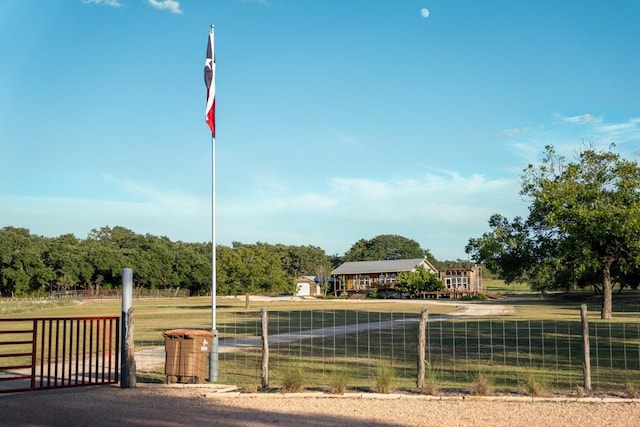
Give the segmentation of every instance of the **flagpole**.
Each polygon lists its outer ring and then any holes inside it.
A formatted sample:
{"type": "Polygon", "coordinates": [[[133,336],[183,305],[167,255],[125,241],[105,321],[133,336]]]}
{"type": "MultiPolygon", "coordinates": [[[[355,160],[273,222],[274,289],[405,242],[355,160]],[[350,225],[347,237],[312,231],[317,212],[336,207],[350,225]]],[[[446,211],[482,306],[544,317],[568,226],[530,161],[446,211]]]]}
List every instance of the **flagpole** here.
{"type": "Polygon", "coordinates": [[[212,212],[212,256],[211,307],[212,316],[211,323],[212,340],[211,349],[209,356],[209,382],[218,382],[219,340],[216,322],[216,302],[217,286],[216,279],[217,275],[216,262],[216,159],[215,136],[215,65],[214,42],[214,26],[212,23],[210,31],[207,52],[207,59],[205,63],[205,82],[207,86],[207,101],[206,120],[210,127],[212,132],[212,200],[211,208],[212,212]]]}
{"type": "Polygon", "coordinates": [[[209,358],[209,382],[218,382],[218,354],[219,350],[218,345],[219,340],[216,322],[216,305],[217,283],[216,278],[217,274],[216,263],[216,160],[215,137],[212,137],[212,292],[212,327],[211,331],[213,335],[211,350],[209,358]]]}

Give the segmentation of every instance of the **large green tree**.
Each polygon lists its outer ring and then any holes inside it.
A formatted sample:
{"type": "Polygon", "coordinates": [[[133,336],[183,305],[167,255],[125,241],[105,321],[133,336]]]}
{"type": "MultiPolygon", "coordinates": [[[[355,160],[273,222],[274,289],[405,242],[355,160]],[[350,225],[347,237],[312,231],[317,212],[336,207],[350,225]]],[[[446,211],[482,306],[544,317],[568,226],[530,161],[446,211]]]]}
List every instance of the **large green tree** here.
{"type": "Polygon", "coordinates": [[[515,278],[528,275],[538,279],[542,277],[562,283],[561,277],[570,277],[574,283],[587,277],[600,279],[599,287],[603,295],[601,318],[612,319],[612,272],[617,272],[619,277],[634,277],[640,265],[640,168],[636,162],[624,159],[610,147],[607,151],[588,147],[578,153],[574,162],[568,162],[551,147],[547,145],[541,164],[528,166],[523,172],[521,194],[530,199],[529,216],[524,222],[518,219],[511,224],[501,219],[492,225],[492,231],[479,239],[471,239],[467,248],[476,261],[495,264],[499,270],[515,278]]]}
{"type": "Polygon", "coordinates": [[[343,261],[369,261],[418,258],[426,257],[431,261],[435,260],[429,251],[421,248],[417,241],[398,235],[379,235],[371,239],[360,239],[345,253],[343,261]]]}

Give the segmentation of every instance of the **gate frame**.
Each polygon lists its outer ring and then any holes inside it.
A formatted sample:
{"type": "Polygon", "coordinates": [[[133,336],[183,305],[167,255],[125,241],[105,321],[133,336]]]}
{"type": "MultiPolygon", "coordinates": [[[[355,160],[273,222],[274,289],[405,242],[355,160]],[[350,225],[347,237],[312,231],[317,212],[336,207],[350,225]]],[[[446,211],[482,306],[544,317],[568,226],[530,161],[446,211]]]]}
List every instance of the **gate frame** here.
{"type": "Polygon", "coordinates": [[[27,365],[0,366],[0,373],[20,369],[31,369],[30,375],[25,374],[7,375],[0,377],[0,382],[30,380],[29,387],[7,388],[0,388],[0,393],[5,393],[85,386],[117,384],[119,380],[120,358],[120,318],[116,316],[91,316],[85,317],[8,318],[0,318],[0,331],[0,335],[18,335],[31,334],[31,340],[16,339],[16,340],[0,342],[0,347],[11,345],[31,345],[31,352],[0,353],[0,359],[12,357],[31,357],[31,363],[27,365]],[[32,329],[5,330],[1,326],[6,323],[17,323],[20,322],[32,322],[32,329]],[[58,375],[58,366],[62,366],[62,376],[58,375]],[[65,377],[65,367],[68,367],[69,376],[65,377]],[[80,337],[80,323],[83,331],[80,337]],[[71,366],[75,366],[75,372],[72,372],[71,366]],[[92,381],[92,374],[95,374],[95,381],[92,381]],[[60,328],[64,333],[60,338],[60,328]],[[92,371],[95,362],[96,372],[92,371]],[[101,365],[102,375],[98,372],[101,365]],[[108,372],[104,371],[108,365],[108,372]],[[69,323],[70,329],[66,331],[69,323]],[[89,336],[87,341],[87,331],[89,336]],[[89,362],[87,367],[87,357],[89,362]]]}

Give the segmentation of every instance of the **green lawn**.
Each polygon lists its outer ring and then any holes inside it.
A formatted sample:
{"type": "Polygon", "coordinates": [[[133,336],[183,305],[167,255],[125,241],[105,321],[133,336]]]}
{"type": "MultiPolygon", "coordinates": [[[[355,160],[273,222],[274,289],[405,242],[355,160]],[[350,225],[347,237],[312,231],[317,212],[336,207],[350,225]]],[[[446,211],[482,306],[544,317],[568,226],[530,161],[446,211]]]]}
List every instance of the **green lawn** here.
{"type": "MultiPolygon", "coordinates": [[[[442,390],[470,390],[479,378],[489,378],[496,389],[510,392],[526,390],[534,379],[548,389],[572,394],[582,381],[580,304],[588,304],[591,340],[592,378],[595,390],[621,392],[630,386],[640,389],[640,323],[638,319],[639,295],[633,291],[614,296],[614,321],[599,320],[600,298],[587,293],[566,295],[558,294],[541,295],[521,294],[514,298],[467,302],[471,304],[508,305],[514,308],[509,315],[430,322],[428,326],[428,377],[442,390]]],[[[261,332],[260,308],[268,309],[270,335],[355,324],[360,325],[389,320],[399,321],[396,326],[375,330],[366,329],[345,335],[305,338],[286,343],[271,343],[270,385],[277,387],[288,382],[293,372],[302,372],[305,388],[330,390],[336,382],[344,382],[348,389],[366,389],[374,387],[381,364],[391,361],[395,388],[410,390],[415,387],[418,316],[426,305],[431,319],[461,310],[463,303],[455,300],[371,300],[253,301],[249,309],[245,308],[244,296],[236,299],[218,297],[217,326],[222,340],[259,336],[261,332]]],[[[136,350],[165,344],[161,331],[178,328],[211,329],[211,299],[207,297],[194,298],[138,299],[133,300],[136,350]]],[[[2,317],[113,316],[121,313],[120,301],[10,302],[0,301],[2,317]]],[[[247,348],[242,351],[220,354],[220,382],[239,385],[250,391],[260,385],[261,353],[259,348],[247,348]]],[[[163,381],[163,372],[139,372],[142,381],[163,381]]]]}
{"type": "Polygon", "coordinates": [[[515,294],[532,293],[531,289],[527,283],[517,283],[505,284],[504,280],[494,279],[483,279],[483,283],[487,292],[491,294],[515,294]]]}

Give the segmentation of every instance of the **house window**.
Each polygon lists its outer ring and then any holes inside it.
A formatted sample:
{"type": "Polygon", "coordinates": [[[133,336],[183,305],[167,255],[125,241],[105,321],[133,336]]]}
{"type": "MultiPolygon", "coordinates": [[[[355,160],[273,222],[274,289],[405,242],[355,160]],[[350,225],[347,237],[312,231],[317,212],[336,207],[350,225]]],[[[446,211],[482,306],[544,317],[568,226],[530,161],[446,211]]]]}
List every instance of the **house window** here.
{"type": "Polygon", "coordinates": [[[379,277],[380,285],[386,286],[390,286],[395,284],[396,282],[396,274],[394,273],[381,273],[379,277]]]}
{"type": "Polygon", "coordinates": [[[466,277],[454,277],[450,279],[447,279],[447,284],[450,280],[454,288],[465,288],[466,290],[468,283],[468,278],[466,277]]]}
{"type": "Polygon", "coordinates": [[[368,275],[360,275],[357,280],[356,287],[357,289],[361,289],[368,288],[370,285],[370,276],[368,275]]]}

